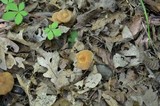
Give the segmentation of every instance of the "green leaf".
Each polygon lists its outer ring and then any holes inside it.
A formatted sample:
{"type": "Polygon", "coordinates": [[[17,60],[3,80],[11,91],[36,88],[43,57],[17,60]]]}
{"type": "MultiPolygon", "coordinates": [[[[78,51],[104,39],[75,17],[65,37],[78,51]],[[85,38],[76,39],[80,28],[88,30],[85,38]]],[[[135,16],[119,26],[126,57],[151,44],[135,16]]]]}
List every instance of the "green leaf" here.
{"type": "Polygon", "coordinates": [[[14,2],[14,0],[10,0],[8,1],[9,3],[14,2]]]}
{"type": "Polygon", "coordinates": [[[49,28],[45,28],[44,31],[46,33],[47,33],[51,30],[49,28]]]}
{"type": "Polygon", "coordinates": [[[52,27],[53,26],[49,25],[49,28],[52,29],[52,27]]]}
{"type": "Polygon", "coordinates": [[[7,4],[8,2],[8,0],[0,0],[3,2],[1,3],[7,4]]]}
{"type": "Polygon", "coordinates": [[[13,20],[14,19],[16,14],[18,13],[16,12],[7,12],[3,14],[2,18],[5,20],[13,20]]]}
{"type": "Polygon", "coordinates": [[[29,13],[25,11],[21,11],[20,14],[24,16],[27,16],[28,14],[29,13]]]}
{"type": "Polygon", "coordinates": [[[24,17],[20,14],[17,14],[15,18],[15,23],[18,25],[22,22],[23,18],[24,17]]]}
{"type": "Polygon", "coordinates": [[[20,11],[24,10],[25,6],[24,2],[21,2],[18,7],[19,11],[20,11]]]}
{"type": "Polygon", "coordinates": [[[8,11],[9,10],[18,11],[18,8],[16,3],[9,3],[8,5],[7,3],[6,10],[8,11]]]}
{"type": "Polygon", "coordinates": [[[61,36],[62,32],[60,29],[55,29],[54,28],[53,33],[55,36],[56,37],[57,37],[61,36]]]}
{"type": "Polygon", "coordinates": [[[51,28],[54,29],[58,27],[58,22],[55,22],[51,24],[51,28]]]}
{"type": "Polygon", "coordinates": [[[69,42],[74,43],[78,36],[78,31],[75,31],[75,30],[71,32],[69,37],[68,40],[69,42]]]}
{"type": "Polygon", "coordinates": [[[49,31],[48,34],[48,36],[47,36],[49,40],[51,40],[55,37],[54,36],[52,31],[49,31]]]}

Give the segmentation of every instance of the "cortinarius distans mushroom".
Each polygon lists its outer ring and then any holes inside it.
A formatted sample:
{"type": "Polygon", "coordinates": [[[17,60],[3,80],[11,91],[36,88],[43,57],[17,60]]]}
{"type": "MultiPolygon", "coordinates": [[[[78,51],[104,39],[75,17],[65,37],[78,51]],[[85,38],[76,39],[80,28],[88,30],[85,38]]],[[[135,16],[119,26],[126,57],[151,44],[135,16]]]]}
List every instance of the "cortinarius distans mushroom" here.
{"type": "Polygon", "coordinates": [[[0,72],[0,95],[4,95],[11,91],[13,87],[14,83],[14,79],[12,75],[8,72],[0,72]]]}
{"type": "Polygon", "coordinates": [[[80,51],[80,52],[76,54],[76,67],[80,69],[85,70],[89,69],[89,68],[93,61],[93,57],[94,57],[92,52],[88,50],[84,50],[80,51]]]}
{"type": "Polygon", "coordinates": [[[59,23],[67,23],[72,19],[73,15],[74,14],[70,11],[66,9],[63,9],[59,11],[54,13],[52,16],[51,21],[54,21],[52,22],[57,21],[59,23]]]}

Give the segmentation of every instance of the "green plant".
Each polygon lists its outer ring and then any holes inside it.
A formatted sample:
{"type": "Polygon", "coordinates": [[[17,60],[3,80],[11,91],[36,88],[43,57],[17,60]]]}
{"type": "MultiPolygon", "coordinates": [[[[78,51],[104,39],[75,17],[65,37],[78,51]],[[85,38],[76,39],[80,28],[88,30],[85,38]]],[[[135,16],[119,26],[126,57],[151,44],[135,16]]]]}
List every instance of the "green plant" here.
{"type": "Polygon", "coordinates": [[[15,1],[13,0],[0,0],[2,3],[7,4],[15,1]]]}
{"type": "Polygon", "coordinates": [[[74,44],[78,36],[78,31],[74,30],[73,31],[72,30],[68,39],[68,41],[72,46],[74,44]]]}
{"type": "Polygon", "coordinates": [[[6,8],[4,9],[9,10],[10,6],[10,4],[14,2],[14,0],[1,0],[2,3],[6,4],[6,8]]]}
{"type": "Polygon", "coordinates": [[[11,0],[7,0],[9,1],[4,3],[10,3],[8,4],[7,4],[6,9],[7,11],[3,14],[2,18],[5,20],[10,21],[10,20],[14,20],[17,25],[18,25],[23,21],[23,17],[28,15],[28,13],[24,10],[25,6],[24,2],[22,2],[18,5],[15,3],[10,1],[13,1],[11,0]]]}
{"type": "Polygon", "coordinates": [[[58,37],[62,35],[62,31],[58,28],[57,29],[58,25],[58,22],[54,22],[50,25],[48,26],[50,27],[45,28],[44,32],[47,34],[47,38],[50,40],[51,40],[55,37],[58,37]]]}
{"type": "Polygon", "coordinates": [[[140,2],[142,6],[144,13],[147,25],[147,31],[148,35],[147,33],[149,40],[150,41],[151,41],[151,37],[150,30],[149,20],[148,16],[145,5],[144,4],[143,0],[140,0],[140,2]]]}

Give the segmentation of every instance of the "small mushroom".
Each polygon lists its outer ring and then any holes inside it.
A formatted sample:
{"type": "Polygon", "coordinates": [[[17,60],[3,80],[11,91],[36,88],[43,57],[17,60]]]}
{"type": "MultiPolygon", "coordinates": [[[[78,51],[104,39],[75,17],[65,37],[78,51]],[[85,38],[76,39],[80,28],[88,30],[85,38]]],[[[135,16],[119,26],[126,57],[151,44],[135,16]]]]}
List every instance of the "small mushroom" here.
{"type": "Polygon", "coordinates": [[[80,69],[85,70],[89,69],[89,68],[93,61],[93,57],[94,57],[92,52],[88,50],[84,50],[80,51],[80,52],[76,54],[76,67],[80,69]]]}
{"type": "Polygon", "coordinates": [[[57,21],[59,23],[66,23],[70,22],[73,16],[73,13],[70,11],[66,9],[63,9],[59,11],[54,13],[52,16],[51,21],[54,21],[52,22],[57,21]]]}
{"type": "Polygon", "coordinates": [[[4,95],[11,91],[13,87],[14,83],[14,79],[12,75],[8,72],[0,72],[0,95],[4,95]]]}

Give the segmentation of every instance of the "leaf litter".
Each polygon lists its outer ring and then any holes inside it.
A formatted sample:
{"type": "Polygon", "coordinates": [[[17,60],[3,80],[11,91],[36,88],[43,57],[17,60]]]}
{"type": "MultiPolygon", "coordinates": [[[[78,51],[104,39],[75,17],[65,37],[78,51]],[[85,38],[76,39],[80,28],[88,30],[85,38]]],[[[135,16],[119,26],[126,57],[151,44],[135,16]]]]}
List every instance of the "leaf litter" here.
{"type": "MultiPolygon", "coordinates": [[[[159,63],[160,55],[160,38],[159,23],[160,2],[157,0],[144,0],[145,6],[147,10],[151,32],[151,39],[152,43],[150,43],[147,33],[147,25],[142,7],[139,2],[139,0],[63,0],[43,0],[39,1],[33,0],[28,0],[24,2],[26,6],[24,10],[28,12],[28,16],[24,17],[22,24],[16,25],[12,20],[8,21],[2,19],[2,15],[6,12],[4,3],[4,0],[0,0],[0,8],[0,70],[2,72],[8,72],[12,74],[14,78],[14,85],[11,91],[5,95],[0,95],[0,105],[5,106],[11,105],[18,106],[98,106],[159,106],[160,104],[159,99],[160,95],[159,82],[160,84],[159,73],[160,67],[159,63]],[[56,20],[60,21],[58,27],[62,33],[62,35],[55,37],[51,40],[48,40],[44,29],[53,23],[52,17],[53,13],[56,20]],[[82,70],[76,66],[76,54],[84,50],[90,50],[93,54],[93,59],[92,64],[88,63],[85,54],[79,57],[81,64],[89,64],[90,66],[82,70]],[[69,22],[63,21],[66,16],[70,17],[69,22]],[[66,10],[70,13],[65,13],[61,14],[60,10],[66,10]]],[[[22,0],[15,0],[16,3],[24,1],[22,0]]]]}

